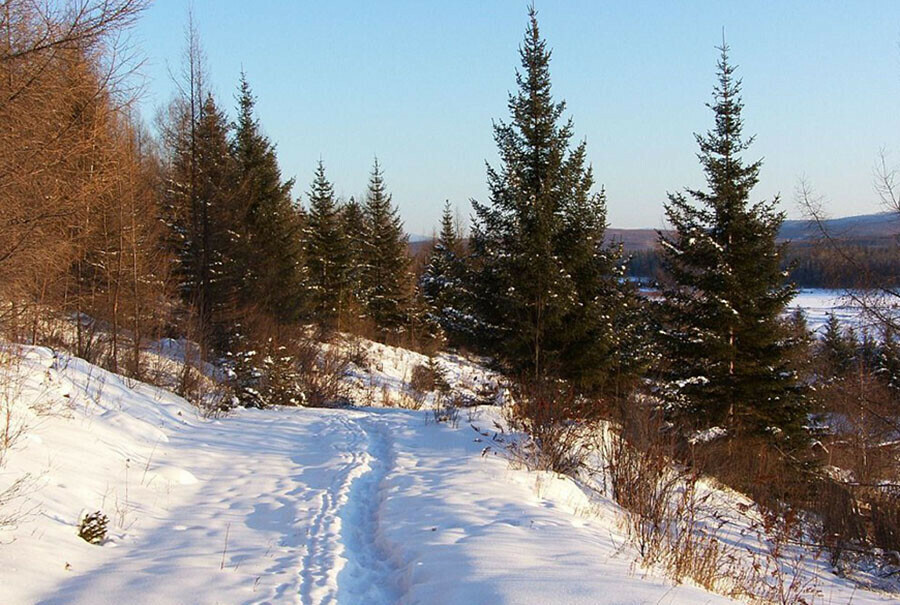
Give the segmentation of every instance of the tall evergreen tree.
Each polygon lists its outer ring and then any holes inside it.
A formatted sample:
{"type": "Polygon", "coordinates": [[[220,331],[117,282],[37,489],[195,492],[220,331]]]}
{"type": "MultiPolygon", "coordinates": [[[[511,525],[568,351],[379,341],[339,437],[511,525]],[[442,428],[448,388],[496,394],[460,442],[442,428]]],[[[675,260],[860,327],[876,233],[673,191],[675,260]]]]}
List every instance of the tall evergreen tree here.
{"type": "Polygon", "coordinates": [[[604,384],[615,362],[615,325],[627,295],[617,286],[621,272],[614,262],[620,252],[605,248],[606,204],[604,191],[592,192],[594,181],[591,167],[587,165],[585,141],[570,149],[573,127],[571,119],[560,122],[566,105],[552,99],[549,66],[551,54],[540,35],[534,7],[529,9],[529,23],[520,53],[522,71],[516,71],[518,91],[509,97],[510,123],[498,122],[493,128],[502,166],[498,170],[488,166],[489,205],[473,201],[475,216],[471,241],[473,274],[470,290],[475,296],[472,328],[487,351],[506,361],[513,371],[527,373],[537,380],[553,375],[571,379],[583,387],[592,388],[604,384]]]}
{"type": "Polygon", "coordinates": [[[392,204],[391,195],[387,193],[381,168],[376,157],[370,179],[364,209],[367,226],[367,239],[363,252],[362,281],[362,294],[367,313],[380,330],[399,332],[409,321],[408,311],[412,293],[412,280],[409,271],[408,240],[403,231],[403,226],[396,209],[392,204]]]}
{"type": "Polygon", "coordinates": [[[231,151],[238,168],[240,180],[238,194],[241,204],[241,221],[238,232],[243,233],[241,267],[244,276],[240,302],[242,306],[255,306],[281,322],[295,319],[302,314],[304,306],[305,283],[301,217],[291,198],[293,180],[283,181],[274,146],[261,131],[255,112],[255,100],[245,75],[241,73],[238,101],[238,115],[231,151]]]}
{"type": "Polygon", "coordinates": [[[340,329],[340,321],[348,296],[348,273],[349,255],[341,218],[340,209],[336,203],[332,184],[327,179],[323,163],[319,161],[309,195],[309,208],[307,230],[307,263],[312,302],[312,311],[317,318],[340,329]]]}
{"type": "Polygon", "coordinates": [[[237,185],[237,172],[228,147],[228,121],[209,94],[199,109],[186,105],[175,108],[169,135],[170,155],[164,219],[172,229],[171,247],[178,261],[178,272],[183,300],[193,308],[204,341],[221,351],[226,347],[229,339],[228,329],[239,285],[239,277],[235,268],[235,254],[238,244],[234,192],[237,185]]]}
{"type": "Polygon", "coordinates": [[[792,341],[781,317],[795,291],[780,266],[785,249],[774,241],[785,216],[776,210],[778,201],[751,203],[748,196],[758,180],[761,161],[745,164],[740,154],[748,149],[754,138],[743,139],[741,83],[728,59],[728,47],[723,44],[718,64],[718,81],[710,108],[715,114],[715,127],[705,135],[695,135],[700,149],[699,157],[710,191],[693,190],[669,195],[665,213],[674,229],[671,235],[660,234],[663,266],[672,283],[665,292],[666,314],[665,338],[672,369],[672,397],[688,423],[697,428],[724,426],[732,437],[740,433],[802,438],[806,409],[800,385],[788,359],[792,341]]]}
{"type": "Polygon", "coordinates": [[[465,269],[464,265],[462,237],[456,224],[449,201],[446,201],[441,220],[441,230],[430,253],[420,281],[421,292],[427,306],[426,321],[437,324],[447,337],[459,339],[465,335],[467,324],[462,304],[465,295],[464,288],[465,269]]]}

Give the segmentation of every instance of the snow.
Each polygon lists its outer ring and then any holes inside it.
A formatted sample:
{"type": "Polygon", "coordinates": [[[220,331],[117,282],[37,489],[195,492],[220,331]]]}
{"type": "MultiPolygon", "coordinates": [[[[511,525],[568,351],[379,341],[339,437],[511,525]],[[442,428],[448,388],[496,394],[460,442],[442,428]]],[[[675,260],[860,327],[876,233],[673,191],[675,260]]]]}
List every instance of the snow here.
{"type": "Polygon", "coordinates": [[[806,316],[809,328],[820,335],[830,315],[834,314],[843,325],[859,328],[864,325],[863,311],[841,290],[817,289],[800,289],[791,304],[790,309],[802,309],[806,316]]]}
{"type": "Polygon", "coordinates": [[[693,444],[704,443],[708,443],[723,437],[727,435],[727,431],[724,427],[714,426],[697,432],[689,438],[689,443],[693,444]]]}
{"type": "MultiPolygon", "coordinates": [[[[14,604],[150,604],[181,603],[423,604],[480,603],[490,604],[725,603],[728,599],[688,585],[674,586],[652,570],[641,569],[623,531],[620,510],[606,498],[588,494],[573,479],[511,467],[498,444],[472,427],[488,432],[502,421],[496,407],[463,409],[459,429],[434,421],[430,411],[391,408],[239,410],[223,419],[203,420],[187,402],[166,391],[119,377],[87,363],[40,348],[22,348],[19,364],[5,369],[8,388],[0,390],[0,411],[9,409],[14,422],[27,425],[0,472],[0,490],[26,475],[28,487],[4,507],[19,514],[18,523],[0,530],[0,602],[14,604]],[[77,537],[79,518],[98,509],[110,516],[110,537],[99,547],[77,537]]],[[[402,390],[409,365],[425,359],[412,352],[366,343],[374,368],[355,373],[356,392],[402,390]]],[[[444,354],[437,359],[452,381],[474,392],[497,378],[471,361],[444,354]]],[[[891,598],[862,591],[823,575],[817,588],[824,602],[887,603],[891,598]]]]}
{"type": "MultiPolygon", "coordinates": [[[[427,365],[430,359],[423,354],[362,339],[334,343],[325,347],[340,348],[345,352],[349,349],[358,349],[365,362],[351,365],[345,380],[348,399],[357,405],[373,407],[419,407],[411,401],[413,394],[409,386],[414,368],[427,365]]],[[[489,393],[497,393],[491,403],[502,403],[505,395],[500,376],[472,360],[453,353],[443,352],[435,356],[435,364],[447,382],[454,386],[454,392],[463,399],[473,402],[489,393]]],[[[434,396],[428,395],[421,405],[434,404],[434,396]]]]}

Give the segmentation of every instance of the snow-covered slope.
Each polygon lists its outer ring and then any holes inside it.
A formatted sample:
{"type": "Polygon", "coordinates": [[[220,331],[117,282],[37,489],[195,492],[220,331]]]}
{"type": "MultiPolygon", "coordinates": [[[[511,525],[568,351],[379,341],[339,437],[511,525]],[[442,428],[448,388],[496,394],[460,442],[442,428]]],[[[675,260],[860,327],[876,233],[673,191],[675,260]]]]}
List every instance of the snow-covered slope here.
{"type": "MultiPolygon", "coordinates": [[[[332,344],[324,345],[325,350],[336,349],[344,355],[353,350],[352,358],[358,358],[349,367],[345,381],[349,400],[358,406],[375,407],[407,407],[434,404],[433,396],[427,395],[424,400],[416,403],[410,384],[415,368],[429,364],[429,357],[418,352],[353,337],[348,337],[332,344]]],[[[483,401],[498,404],[504,401],[502,383],[499,375],[465,357],[447,352],[435,355],[433,363],[456,395],[469,402],[483,401]]]]}
{"type": "MultiPolygon", "coordinates": [[[[513,469],[469,423],[488,429],[498,418],[494,408],[463,411],[458,428],[434,422],[432,412],[385,408],[240,410],[221,420],[202,420],[186,402],[165,391],[125,380],[79,360],[57,356],[47,349],[29,348],[10,371],[0,410],[11,409],[13,425],[27,424],[0,472],[0,491],[27,474],[26,485],[0,512],[18,516],[16,524],[0,530],[0,604],[298,603],[309,604],[466,603],[487,604],[716,603],[728,600],[693,587],[673,585],[634,564],[635,555],[619,528],[617,509],[607,501],[590,501],[570,479],[513,469]],[[98,547],[76,536],[81,514],[101,509],[110,519],[110,539],[98,547]]],[[[824,603],[889,603],[890,598],[853,592],[851,587],[836,583],[818,587],[824,603]]],[[[402,390],[400,351],[381,350],[380,388],[393,377],[402,390]]],[[[447,372],[476,381],[469,363],[444,356],[447,372]]]]}

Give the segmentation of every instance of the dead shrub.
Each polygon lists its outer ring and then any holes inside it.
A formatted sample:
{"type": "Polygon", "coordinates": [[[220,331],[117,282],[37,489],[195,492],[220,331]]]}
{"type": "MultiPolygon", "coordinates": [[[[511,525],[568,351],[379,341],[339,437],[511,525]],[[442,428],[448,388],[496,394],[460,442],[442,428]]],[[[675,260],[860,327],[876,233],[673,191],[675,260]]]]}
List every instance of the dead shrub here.
{"type": "MultiPolygon", "coordinates": [[[[17,401],[21,403],[24,381],[27,375],[20,366],[22,359],[16,346],[5,346],[0,349],[0,471],[4,467],[8,456],[17,443],[26,433],[28,427],[19,410],[13,409],[17,401]]],[[[26,474],[13,480],[0,489],[0,528],[13,527],[27,514],[19,507],[14,506],[33,484],[30,475],[26,474]]],[[[34,409],[42,405],[35,401],[34,409]]]]}
{"type": "Polygon", "coordinates": [[[503,385],[499,382],[491,381],[487,381],[480,384],[476,392],[475,399],[466,405],[477,406],[484,405],[489,406],[501,404],[502,402],[503,385]]]}
{"type": "Polygon", "coordinates": [[[15,527],[24,518],[38,510],[36,504],[31,508],[23,507],[26,495],[36,488],[36,481],[29,473],[17,478],[4,488],[0,489],[0,529],[15,527]]]}
{"type": "Polygon", "coordinates": [[[612,499],[629,513],[628,527],[631,538],[645,564],[654,564],[665,558],[670,539],[680,540],[675,524],[679,521],[676,512],[687,504],[692,504],[697,478],[695,474],[676,468],[673,463],[674,441],[664,430],[660,415],[636,400],[630,413],[623,416],[623,423],[607,431],[601,443],[602,458],[605,463],[605,476],[612,499]]]}
{"type": "Polygon", "coordinates": [[[413,367],[407,383],[408,396],[413,400],[413,409],[420,409],[430,396],[436,408],[444,407],[444,401],[450,394],[451,388],[445,377],[444,373],[434,357],[430,357],[426,363],[418,364],[413,367]]]}
{"type": "MultiPolygon", "coordinates": [[[[379,391],[380,397],[379,402],[382,407],[396,407],[416,411],[422,409],[426,398],[424,393],[415,393],[408,389],[395,391],[386,385],[382,385],[379,391]]],[[[373,404],[376,400],[373,394],[370,403],[373,404]]]]}
{"type": "Polygon", "coordinates": [[[237,406],[237,401],[232,391],[226,386],[210,381],[201,396],[195,403],[204,418],[220,418],[228,415],[237,406]]]}
{"type": "Polygon", "coordinates": [[[883,344],[864,338],[860,341],[850,334],[823,345],[819,370],[820,377],[817,395],[822,411],[821,461],[826,472],[817,473],[813,482],[813,494],[806,504],[815,515],[820,543],[830,550],[832,566],[840,569],[845,553],[872,555],[877,550],[900,553],[900,467],[897,463],[900,447],[896,437],[900,429],[896,401],[896,388],[886,367],[881,367],[889,356],[878,362],[879,356],[891,351],[892,341],[887,334],[883,344]]]}
{"type": "Polygon", "coordinates": [[[834,376],[818,389],[819,402],[826,413],[828,434],[823,439],[827,449],[825,463],[851,472],[855,481],[864,484],[900,479],[897,460],[900,449],[896,439],[900,426],[897,413],[897,392],[872,372],[861,367],[847,376],[834,376]]]}
{"type": "Polygon", "coordinates": [[[612,499],[630,513],[628,529],[642,559],[647,564],[657,563],[662,555],[662,547],[673,519],[671,511],[682,476],[670,470],[671,461],[658,451],[643,451],[632,445],[620,435],[610,434],[603,442],[603,458],[606,463],[607,478],[612,499]]]}
{"type": "Polygon", "coordinates": [[[756,601],[766,603],[777,603],[781,605],[807,605],[815,599],[815,576],[804,574],[803,563],[807,555],[805,550],[791,547],[801,543],[804,531],[802,516],[797,509],[789,505],[778,508],[763,509],[763,521],[758,542],[762,545],[762,552],[754,558],[754,563],[744,591],[756,601]]]}
{"type": "Polygon", "coordinates": [[[238,403],[230,384],[220,382],[211,377],[205,376],[198,368],[186,366],[183,375],[183,383],[186,390],[182,396],[196,407],[204,418],[218,418],[228,415],[238,403]]]}
{"type": "Polygon", "coordinates": [[[22,359],[15,347],[1,347],[0,352],[0,469],[4,464],[8,454],[14,446],[25,433],[28,428],[20,412],[14,409],[16,403],[20,400],[27,374],[20,366],[22,359]]]}
{"type": "Polygon", "coordinates": [[[379,331],[374,321],[369,317],[361,303],[353,301],[348,304],[345,309],[342,310],[336,327],[338,331],[352,335],[358,339],[377,340],[379,335],[379,331]]]}
{"type": "Polygon", "coordinates": [[[445,423],[449,426],[455,429],[458,428],[460,411],[459,413],[459,408],[452,405],[443,405],[432,409],[432,416],[435,423],[445,423]]]}
{"type": "Polygon", "coordinates": [[[524,433],[525,438],[513,442],[508,446],[512,459],[531,469],[546,470],[574,476],[583,466],[586,458],[595,447],[591,438],[598,412],[597,403],[579,395],[571,388],[563,384],[546,382],[538,384],[519,384],[515,389],[513,397],[514,402],[503,409],[508,426],[512,429],[524,433]]]}
{"type": "Polygon", "coordinates": [[[872,494],[865,500],[870,512],[872,542],[882,549],[900,553],[900,489],[896,486],[886,486],[870,490],[872,494]]]}
{"type": "Polygon", "coordinates": [[[815,496],[807,505],[817,521],[815,538],[830,552],[830,564],[840,570],[844,555],[848,553],[859,554],[881,552],[893,553],[900,552],[900,488],[894,485],[862,485],[839,481],[829,478],[822,478],[816,483],[815,496]]]}
{"type": "Polygon", "coordinates": [[[346,360],[348,364],[352,364],[362,370],[368,370],[372,364],[370,352],[363,339],[351,335],[344,344],[344,348],[346,356],[346,360]]]}
{"type": "Polygon", "coordinates": [[[679,458],[702,474],[710,476],[733,489],[748,496],[762,507],[778,510],[786,503],[799,508],[810,499],[810,468],[807,462],[781,450],[765,437],[741,435],[679,445],[679,458]]]}
{"type": "Polygon", "coordinates": [[[850,488],[829,478],[824,478],[815,485],[815,497],[811,503],[810,509],[818,519],[818,541],[829,550],[831,567],[838,568],[844,550],[866,541],[867,531],[859,506],[859,502],[854,496],[850,488]]]}
{"type": "Polygon", "coordinates": [[[634,396],[629,401],[619,423],[611,424],[601,433],[600,458],[605,466],[601,469],[605,490],[626,511],[625,526],[630,540],[638,552],[643,565],[657,567],[677,583],[689,578],[706,589],[734,596],[742,594],[746,591],[746,575],[739,566],[737,553],[720,540],[717,534],[723,523],[717,512],[706,505],[709,493],[700,492],[700,471],[677,463],[678,442],[659,411],[643,398],[634,396]]]}
{"type": "Polygon", "coordinates": [[[432,418],[435,423],[444,423],[455,429],[458,428],[460,412],[459,406],[457,405],[458,399],[447,396],[442,394],[438,394],[432,412],[432,418]]]}
{"type": "Polygon", "coordinates": [[[344,379],[350,362],[346,355],[336,348],[330,348],[323,350],[314,343],[306,342],[304,346],[304,355],[300,356],[299,371],[300,388],[305,398],[305,405],[313,407],[331,407],[349,404],[349,400],[346,395],[346,386],[344,379]],[[313,354],[314,349],[318,349],[318,354],[313,354]]]}
{"type": "MultiPolygon", "coordinates": [[[[207,365],[200,347],[189,341],[185,341],[184,356],[179,367],[174,390],[176,394],[183,398],[195,406],[204,418],[217,418],[228,414],[238,404],[231,384],[217,380],[214,376],[207,375],[205,370],[207,365]]],[[[156,384],[164,383],[166,379],[161,376],[157,376],[156,384]]]]}

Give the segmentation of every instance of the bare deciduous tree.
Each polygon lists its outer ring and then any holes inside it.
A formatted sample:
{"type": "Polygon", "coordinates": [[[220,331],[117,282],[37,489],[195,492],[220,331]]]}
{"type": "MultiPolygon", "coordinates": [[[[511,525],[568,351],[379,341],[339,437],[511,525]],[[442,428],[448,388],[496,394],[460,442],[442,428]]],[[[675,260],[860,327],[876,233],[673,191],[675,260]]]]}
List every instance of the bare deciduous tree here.
{"type": "MultiPolygon", "coordinates": [[[[819,235],[819,247],[829,253],[829,258],[833,259],[831,270],[836,274],[853,275],[853,287],[847,288],[844,295],[861,310],[869,328],[876,330],[889,330],[896,334],[900,328],[900,316],[897,311],[900,306],[900,282],[897,278],[887,279],[881,274],[876,275],[867,259],[866,250],[854,245],[840,233],[829,227],[827,214],[822,196],[816,194],[807,180],[801,178],[795,192],[795,198],[804,213],[814,225],[819,235]]],[[[887,211],[900,215],[900,192],[897,181],[898,170],[889,167],[886,155],[882,150],[876,169],[876,180],[875,187],[887,211]]],[[[896,240],[891,251],[893,257],[900,263],[900,240],[896,240]]]]}
{"type": "Polygon", "coordinates": [[[118,370],[124,341],[133,344],[127,363],[127,373],[140,374],[140,341],[150,322],[159,323],[168,287],[167,264],[161,251],[158,218],[159,166],[147,138],[130,109],[135,93],[132,76],[136,63],[124,35],[146,5],[146,0],[0,0],[0,297],[4,329],[22,329],[25,312],[34,308],[25,336],[38,341],[40,320],[51,309],[75,315],[75,352],[86,357],[96,353],[99,322],[103,322],[110,350],[97,359],[118,370]]]}

